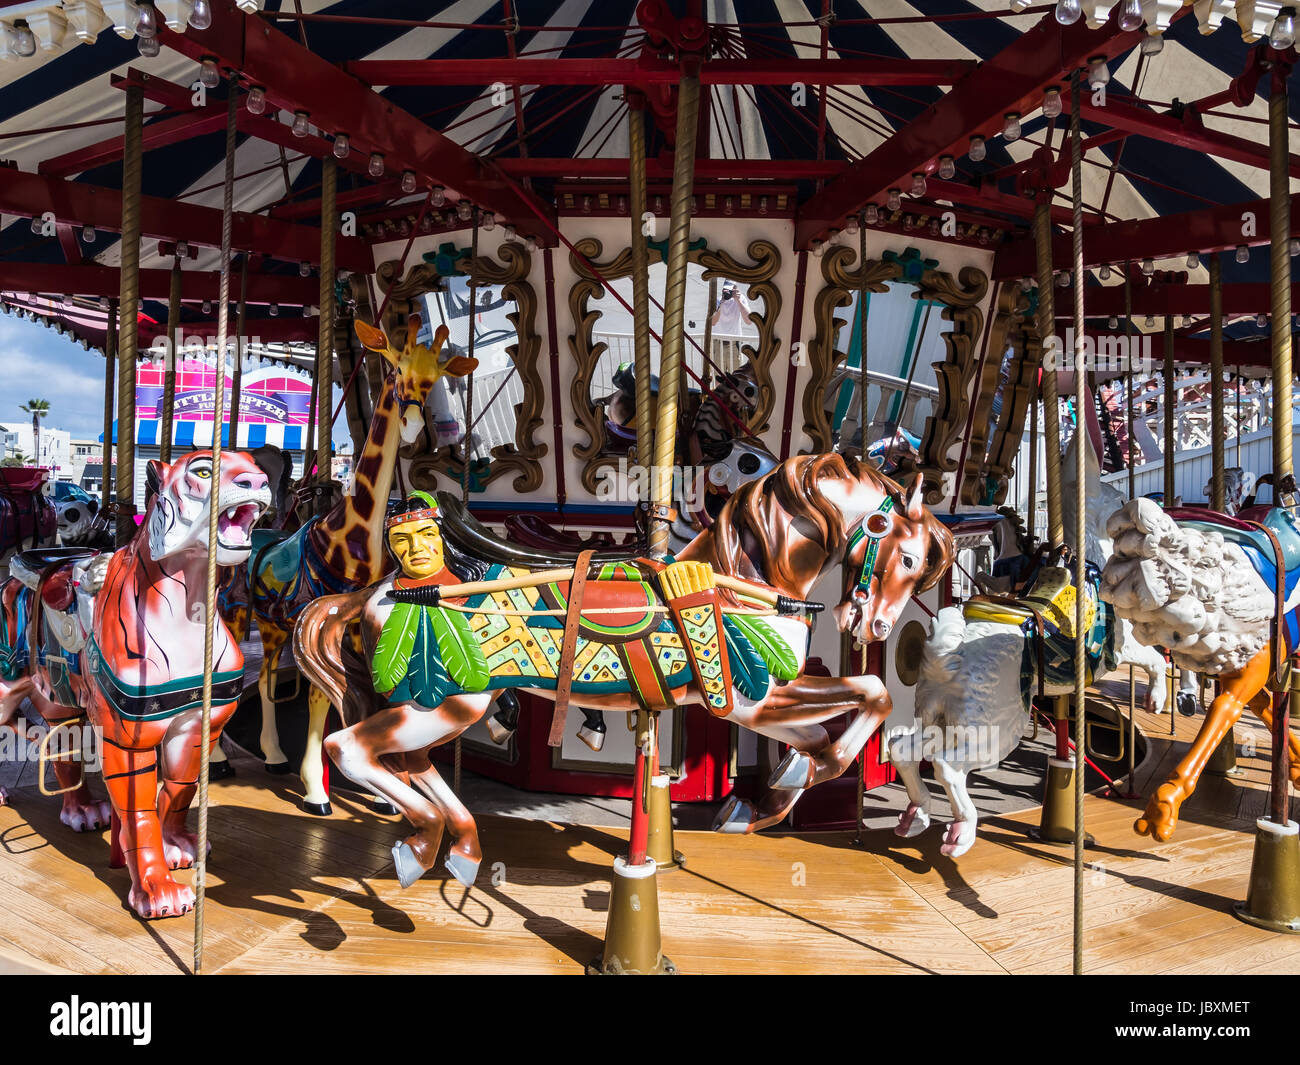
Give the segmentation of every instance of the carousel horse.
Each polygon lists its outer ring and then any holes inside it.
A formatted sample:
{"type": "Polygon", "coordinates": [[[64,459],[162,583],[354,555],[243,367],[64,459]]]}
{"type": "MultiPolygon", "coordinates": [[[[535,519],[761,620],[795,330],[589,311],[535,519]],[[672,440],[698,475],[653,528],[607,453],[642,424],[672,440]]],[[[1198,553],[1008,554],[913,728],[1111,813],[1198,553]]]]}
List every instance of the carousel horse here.
{"type": "Polygon", "coordinates": [[[0,576],[4,572],[14,554],[19,551],[50,546],[56,544],[57,522],[54,504],[46,494],[45,487],[50,471],[36,467],[0,467],[0,576]]]}
{"type": "MultiPolygon", "coordinates": [[[[216,560],[219,566],[242,565],[252,550],[252,526],[271,501],[266,476],[245,453],[222,453],[219,486],[213,488],[213,452],[196,450],[169,466],[152,461],[147,468],[151,496],[143,522],[128,545],[109,555],[82,549],[23,553],[15,561],[22,574],[0,590],[4,611],[0,635],[0,660],[9,666],[4,675],[27,673],[28,694],[49,723],[70,722],[84,713],[102,735],[102,770],[112,809],[111,866],[127,866],[131,880],[128,905],[143,918],[178,916],[193,908],[193,890],[175,882],[169,870],[193,865],[197,838],[186,829],[186,814],[196,792],[201,760],[200,741],[206,619],[205,600],[211,506],[218,506],[216,560]]],[[[226,625],[217,621],[212,664],[211,742],[214,747],[242,692],[243,655],[226,625]]],[[[84,777],[77,802],[90,827],[104,815],[84,792],[84,777]]],[[[65,779],[67,763],[54,762],[62,787],[65,779]]]]}
{"type": "Polygon", "coordinates": [[[923,507],[920,475],[906,491],[868,466],[833,454],[792,458],[731,496],[716,522],[670,562],[634,558],[594,563],[585,552],[569,570],[544,573],[496,564],[463,596],[448,588],[436,506],[418,504],[393,518],[389,543],[402,572],[367,589],[317,600],[304,610],[295,631],[295,655],[310,679],[341,703],[364,684],[378,694],[384,708],[328,737],[325,744],[344,774],[393,802],[416,830],[393,850],[403,887],[432,867],[445,826],[454,837],[446,865],[458,882],[473,884],[482,855],[473,818],[423,752],[451,741],[483,715],[496,688],[526,689],[557,701],[552,743],[568,702],[619,713],[699,702],[715,715],[792,746],[769,782],[770,789],[757,804],[731,797],[714,826],[722,832],[753,832],[782,820],[806,788],[841,775],[891,709],[889,694],[876,676],[814,677],[803,674],[811,614],[822,606],[804,601],[820,574],[847,564],[852,572],[835,616],[840,630],[863,642],[887,638],[911,594],[936,584],[953,560],[952,535],[923,507]],[[369,677],[348,666],[347,635],[359,618],[369,677]],[[821,723],[844,713],[852,719],[834,743],[821,723]],[[393,771],[391,756],[405,756],[406,778],[393,771]]]}
{"type": "MultiPolygon", "coordinates": [[[[1255,488],[1255,474],[1241,467],[1229,467],[1224,469],[1225,506],[1224,513],[1230,516],[1236,515],[1245,505],[1245,501],[1255,488]]],[[[1211,495],[1212,481],[1205,485],[1204,490],[1207,500],[1211,495]]]]}
{"type": "MultiPolygon", "coordinates": [[[[445,375],[460,376],[473,372],[477,362],[459,355],[440,363],[439,355],[448,331],[439,326],[431,348],[417,342],[420,317],[410,316],[404,348],[396,349],[382,331],[359,320],[354,324],[362,343],[392,366],[375,407],[366,443],[355,464],[351,490],[323,516],[311,519],[290,535],[258,530],[248,566],[238,569],[223,592],[222,611],[239,640],[247,636],[251,622],[256,624],[264,648],[259,684],[262,707],[261,749],[269,772],[288,773],[288,759],[281,750],[275,716],[274,682],[282,655],[299,612],[316,597],[366,587],[391,568],[383,546],[383,522],[400,444],[413,442],[425,426],[424,407],[433,385],[445,375]]],[[[319,747],[329,706],[319,691],[309,692],[308,744],[300,770],[304,785],[304,809],[324,816],[330,811],[319,747]]]]}
{"type": "MultiPolygon", "coordinates": [[[[1110,517],[1107,529],[1116,547],[1102,574],[1102,595],[1121,616],[1131,620],[1137,639],[1153,647],[1166,647],[1176,666],[1217,677],[1221,686],[1191,747],[1151,797],[1134,830],[1163,842],[1172,838],[1181,805],[1192,794],[1208,759],[1247,706],[1272,728],[1272,693],[1285,692],[1284,661],[1300,646],[1300,526],[1289,508],[1250,507],[1234,518],[1203,509],[1163,510],[1149,498],[1134,500],[1110,517]]],[[[1291,783],[1300,785],[1300,742],[1291,734],[1291,783]]]]}
{"type": "MultiPolygon", "coordinates": [[[[920,775],[921,760],[930,761],[951,805],[953,816],[940,849],[945,856],[956,857],[967,852],[976,840],[978,813],[966,787],[968,774],[998,765],[1021,743],[1035,695],[1063,695],[1074,691],[1074,568],[1058,564],[1039,566],[1028,578],[1033,585],[1021,597],[975,596],[963,605],[940,609],[923,650],[915,691],[917,724],[909,731],[893,733],[889,745],[891,759],[906,787],[909,802],[895,829],[897,836],[914,837],[931,825],[930,794],[920,775]]],[[[1106,534],[1106,519],[1125,503],[1122,494],[1102,481],[1094,450],[1087,448],[1087,495],[1085,555],[1090,575],[1086,596],[1089,683],[1096,682],[1121,664],[1133,664],[1148,676],[1147,707],[1159,714],[1166,706],[1164,656],[1137,641],[1128,622],[1117,618],[1099,598],[1100,567],[1111,555],[1112,545],[1106,534]]],[[[1064,462],[1065,530],[1071,541],[1074,528],[1072,479],[1077,441],[1072,441],[1064,462]]]]}

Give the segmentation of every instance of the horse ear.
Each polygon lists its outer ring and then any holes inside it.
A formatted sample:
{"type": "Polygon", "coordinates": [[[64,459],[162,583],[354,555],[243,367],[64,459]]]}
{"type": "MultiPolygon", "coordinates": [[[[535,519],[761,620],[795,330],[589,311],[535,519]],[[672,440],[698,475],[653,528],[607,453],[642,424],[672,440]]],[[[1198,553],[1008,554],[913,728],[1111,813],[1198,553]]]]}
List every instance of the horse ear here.
{"type": "Polygon", "coordinates": [[[146,501],[159,491],[167,467],[159,460],[150,460],[146,467],[146,501]]]}
{"type": "Polygon", "coordinates": [[[906,515],[910,521],[921,521],[924,516],[924,476],[919,472],[914,475],[910,484],[905,491],[906,495],[906,515]]]}

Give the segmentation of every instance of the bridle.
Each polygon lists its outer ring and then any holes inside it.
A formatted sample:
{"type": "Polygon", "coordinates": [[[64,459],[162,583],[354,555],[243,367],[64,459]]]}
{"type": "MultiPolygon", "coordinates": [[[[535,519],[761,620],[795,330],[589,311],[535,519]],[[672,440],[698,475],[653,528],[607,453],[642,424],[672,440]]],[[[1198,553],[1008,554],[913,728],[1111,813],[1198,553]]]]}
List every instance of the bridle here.
{"type": "Polygon", "coordinates": [[[846,557],[850,557],[857,545],[865,539],[867,543],[861,568],[855,587],[868,601],[871,596],[870,584],[875,570],[881,542],[894,527],[894,499],[887,493],[876,509],[864,516],[850,536],[846,550],[846,557]]]}

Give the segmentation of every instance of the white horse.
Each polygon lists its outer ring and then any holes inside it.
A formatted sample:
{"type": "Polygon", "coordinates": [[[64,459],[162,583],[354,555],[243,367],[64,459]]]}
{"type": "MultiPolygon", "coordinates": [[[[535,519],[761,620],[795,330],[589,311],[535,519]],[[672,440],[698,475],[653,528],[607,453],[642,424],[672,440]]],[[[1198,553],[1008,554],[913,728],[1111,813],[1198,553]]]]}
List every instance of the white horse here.
{"type": "MultiPolygon", "coordinates": [[[[978,814],[965,783],[969,773],[998,765],[1022,742],[1026,723],[1022,663],[1028,638],[1018,624],[966,619],[961,605],[940,610],[922,654],[915,696],[918,719],[911,731],[894,733],[889,744],[891,759],[907,789],[909,802],[895,829],[897,836],[916,837],[931,824],[930,794],[919,773],[920,761],[929,759],[954,811],[940,852],[953,858],[964,854],[975,843],[978,814]]],[[[1106,520],[1126,502],[1118,490],[1101,482],[1098,461],[1090,445],[1087,454],[1087,497],[1085,557],[1100,566],[1112,555],[1112,543],[1106,536],[1106,520]]],[[[1132,664],[1147,674],[1147,708],[1159,714],[1166,708],[1165,663],[1162,653],[1138,643],[1128,622],[1116,617],[1118,665],[1132,664]]],[[[1067,541],[1073,541],[1072,491],[1076,441],[1071,443],[1064,461],[1063,493],[1067,541]]],[[[1074,685],[1044,684],[1046,695],[1069,694],[1074,685]]]]}

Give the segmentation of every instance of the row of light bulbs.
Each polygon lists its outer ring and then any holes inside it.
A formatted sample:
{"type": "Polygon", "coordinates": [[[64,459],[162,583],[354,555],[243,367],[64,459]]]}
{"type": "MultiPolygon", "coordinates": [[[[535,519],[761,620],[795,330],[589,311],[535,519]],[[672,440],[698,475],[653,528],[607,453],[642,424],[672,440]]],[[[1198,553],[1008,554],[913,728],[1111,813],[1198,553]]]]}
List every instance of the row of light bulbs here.
{"type": "MultiPolygon", "coordinates": [[[[1284,50],[1295,44],[1295,8],[1283,6],[1276,17],[1269,34],[1269,43],[1275,49],[1284,50]]],[[[1144,22],[1140,0],[1122,0],[1117,22],[1119,28],[1125,32],[1134,32],[1141,28],[1144,22]]],[[[1082,0],[1057,0],[1054,13],[1057,22],[1063,25],[1072,25],[1083,16],[1082,0]]],[[[1148,32],[1144,37],[1141,45],[1143,54],[1150,55],[1159,52],[1162,45],[1159,35],[1148,32]],[[1154,38],[1155,44],[1148,45],[1154,38]]],[[[1011,11],[1021,13],[1030,6],[1031,0],[1010,0],[1011,11]]]]}

